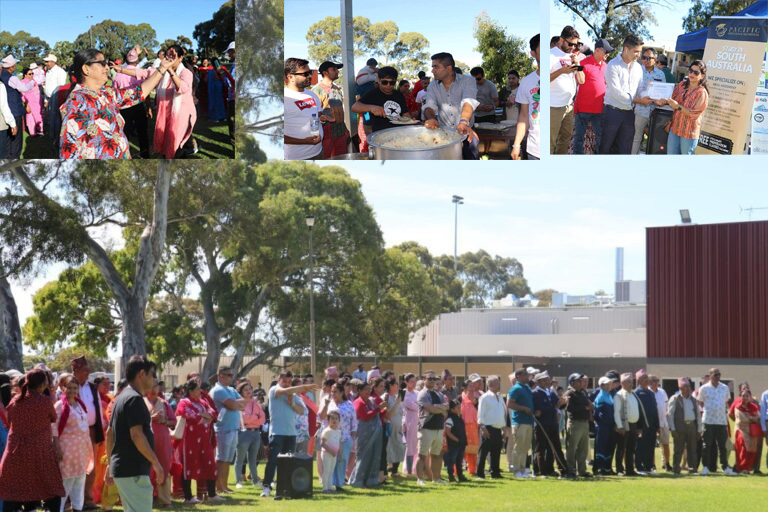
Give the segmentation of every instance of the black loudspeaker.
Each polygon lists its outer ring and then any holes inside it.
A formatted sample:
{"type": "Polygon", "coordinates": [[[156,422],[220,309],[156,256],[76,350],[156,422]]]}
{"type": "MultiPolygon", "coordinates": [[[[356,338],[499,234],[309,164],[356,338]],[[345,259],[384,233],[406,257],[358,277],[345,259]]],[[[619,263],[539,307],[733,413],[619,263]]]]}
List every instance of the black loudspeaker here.
{"type": "Polygon", "coordinates": [[[276,498],[311,498],[313,492],[312,488],[313,480],[313,458],[306,455],[288,454],[280,454],[277,458],[276,498]]]}
{"type": "Polygon", "coordinates": [[[664,109],[656,108],[651,114],[649,122],[649,135],[646,154],[667,154],[667,145],[668,133],[664,130],[664,126],[667,121],[671,119],[672,115],[672,111],[664,109]]]}

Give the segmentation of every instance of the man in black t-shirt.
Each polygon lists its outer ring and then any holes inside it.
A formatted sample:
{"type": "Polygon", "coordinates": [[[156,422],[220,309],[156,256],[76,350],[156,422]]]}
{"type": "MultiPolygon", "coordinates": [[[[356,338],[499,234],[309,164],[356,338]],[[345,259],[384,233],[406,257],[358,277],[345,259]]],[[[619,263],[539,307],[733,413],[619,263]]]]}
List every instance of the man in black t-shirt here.
{"type": "Polygon", "coordinates": [[[143,356],[133,356],[126,367],[126,378],[130,384],[116,398],[110,423],[107,433],[107,455],[110,461],[107,478],[113,479],[118,489],[125,512],[152,512],[153,488],[149,477],[151,468],[155,471],[157,485],[162,484],[166,476],[154,451],[154,438],[151,428],[151,416],[142,396],[154,387],[156,376],[156,364],[143,356]]]}
{"type": "Polygon", "coordinates": [[[395,68],[388,66],[380,69],[378,73],[380,86],[369,91],[352,106],[352,111],[359,114],[370,112],[372,116],[372,132],[394,127],[391,121],[397,121],[401,116],[411,118],[404,95],[397,87],[398,72],[395,68]]]}

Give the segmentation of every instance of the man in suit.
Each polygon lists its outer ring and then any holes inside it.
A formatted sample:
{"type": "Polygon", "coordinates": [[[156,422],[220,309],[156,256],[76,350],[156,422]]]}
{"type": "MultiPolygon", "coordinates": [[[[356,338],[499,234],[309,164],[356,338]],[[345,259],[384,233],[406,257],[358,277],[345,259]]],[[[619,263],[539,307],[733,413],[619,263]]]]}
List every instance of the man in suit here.
{"type": "Polygon", "coordinates": [[[673,466],[673,473],[679,476],[681,469],[681,461],[684,450],[686,452],[688,469],[689,474],[696,473],[699,457],[697,442],[702,438],[703,426],[701,419],[701,412],[695,398],[692,394],[692,384],[688,378],[679,378],[678,383],[680,391],[669,400],[667,418],[670,431],[674,442],[673,466]]]}

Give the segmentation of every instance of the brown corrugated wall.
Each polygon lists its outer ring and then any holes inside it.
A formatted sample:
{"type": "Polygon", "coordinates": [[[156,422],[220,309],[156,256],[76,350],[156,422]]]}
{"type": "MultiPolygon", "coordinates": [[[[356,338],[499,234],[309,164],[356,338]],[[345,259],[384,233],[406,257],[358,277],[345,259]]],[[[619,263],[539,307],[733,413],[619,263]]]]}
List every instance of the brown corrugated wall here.
{"type": "Polygon", "coordinates": [[[647,228],[647,358],[675,357],[722,358],[768,358],[768,221],[647,228]]]}

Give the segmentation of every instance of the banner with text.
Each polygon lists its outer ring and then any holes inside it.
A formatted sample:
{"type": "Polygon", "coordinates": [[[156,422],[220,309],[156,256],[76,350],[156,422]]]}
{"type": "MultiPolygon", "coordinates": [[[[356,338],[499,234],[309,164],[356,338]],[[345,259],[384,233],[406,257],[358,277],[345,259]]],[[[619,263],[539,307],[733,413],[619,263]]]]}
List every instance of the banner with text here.
{"type": "Polygon", "coordinates": [[[768,40],[768,18],[756,18],[734,17],[722,18],[713,17],[709,30],[703,60],[707,67],[707,81],[709,93],[708,105],[702,117],[701,133],[695,154],[743,154],[748,133],[758,84],[762,71],[762,64],[768,40]]]}

